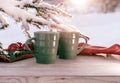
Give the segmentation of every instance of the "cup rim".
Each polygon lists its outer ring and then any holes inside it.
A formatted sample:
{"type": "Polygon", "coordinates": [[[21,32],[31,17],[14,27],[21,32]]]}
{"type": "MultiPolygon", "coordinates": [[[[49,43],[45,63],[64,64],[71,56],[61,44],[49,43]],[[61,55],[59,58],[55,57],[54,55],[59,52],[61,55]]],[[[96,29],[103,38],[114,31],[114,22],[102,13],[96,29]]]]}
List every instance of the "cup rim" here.
{"type": "Polygon", "coordinates": [[[48,34],[49,33],[50,34],[59,33],[59,32],[47,31],[38,31],[34,32],[35,34],[40,33],[48,34]]]}

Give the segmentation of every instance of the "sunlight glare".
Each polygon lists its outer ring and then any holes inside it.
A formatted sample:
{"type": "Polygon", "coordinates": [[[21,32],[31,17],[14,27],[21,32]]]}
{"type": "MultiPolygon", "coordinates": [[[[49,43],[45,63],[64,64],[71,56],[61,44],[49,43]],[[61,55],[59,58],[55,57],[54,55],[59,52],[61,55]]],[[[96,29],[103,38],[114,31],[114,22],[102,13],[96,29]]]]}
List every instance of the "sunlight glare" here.
{"type": "Polygon", "coordinates": [[[71,0],[69,1],[75,5],[80,5],[78,6],[85,5],[86,4],[88,0],[71,0]]]}
{"type": "Polygon", "coordinates": [[[73,6],[78,9],[83,9],[87,7],[89,2],[89,0],[69,0],[69,3],[73,6]]]}

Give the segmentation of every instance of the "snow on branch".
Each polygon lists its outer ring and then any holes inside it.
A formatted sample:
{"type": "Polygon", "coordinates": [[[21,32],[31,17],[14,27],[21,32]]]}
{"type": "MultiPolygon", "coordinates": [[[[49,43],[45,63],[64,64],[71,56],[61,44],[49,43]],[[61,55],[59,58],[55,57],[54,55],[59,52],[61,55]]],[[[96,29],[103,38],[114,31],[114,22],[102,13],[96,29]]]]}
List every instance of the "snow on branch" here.
{"type": "Polygon", "coordinates": [[[1,25],[0,29],[4,29],[5,28],[9,25],[0,12],[0,21],[1,25]]]}
{"type": "MultiPolygon", "coordinates": [[[[42,26],[49,26],[47,27],[59,30],[63,30],[70,31],[76,30],[74,27],[74,29],[67,25],[66,25],[60,21],[57,17],[62,16],[67,17],[71,17],[71,15],[70,15],[66,12],[62,10],[56,6],[55,5],[51,5],[42,1],[43,0],[21,0],[23,1],[19,0],[0,0],[0,7],[1,11],[7,14],[15,19],[16,21],[21,22],[22,22],[22,25],[28,37],[30,37],[29,32],[28,34],[29,30],[29,24],[32,24],[39,28],[42,26]],[[33,14],[27,10],[29,10],[30,9],[37,11],[35,12],[37,13],[33,14]]],[[[1,22],[3,26],[8,25],[4,18],[3,18],[1,14],[0,15],[0,24],[1,22]]]]}
{"type": "Polygon", "coordinates": [[[43,2],[39,4],[39,7],[46,8],[48,10],[50,11],[48,12],[55,12],[54,15],[56,13],[64,16],[68,16],[71,17],[71,15],[70,15],[66,12],[56,6],[48,4],[48,3],[43,2]]]}

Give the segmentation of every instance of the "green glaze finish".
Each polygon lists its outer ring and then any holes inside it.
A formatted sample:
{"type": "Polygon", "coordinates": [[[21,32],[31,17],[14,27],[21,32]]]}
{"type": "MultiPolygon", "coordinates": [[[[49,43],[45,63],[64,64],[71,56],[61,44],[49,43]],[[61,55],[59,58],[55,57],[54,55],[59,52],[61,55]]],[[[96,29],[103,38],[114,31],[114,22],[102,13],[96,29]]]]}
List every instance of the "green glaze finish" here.
{"type": "Polygon", "coordinates": [[[28,42],[32,39],[36,40],[35,41],[34,46],[34,53],[33,54],[36,59],[37,64],[38,63],[47,64],[55,63],[56,59],[58,46],[59,38],[59,33],[57,32],[52,32],[42,31],[38,31],[40,32],[35,32],[34,34],[34,38],[29,39],[27,42],[28,42]]]}
{"type": "MultiPolygon", "coordinates": [[[[59,54],[58,52],[59,58],[64,59],[72,59],[76,58],[78,51],[78,49],[77,51],[80,36],[80,33],[78,32],[60,32],[59,46],[59,51],[58,49],[59,54]]],[[[81,50],[84,48],[82,47],[80,50],[81,50]]]]}

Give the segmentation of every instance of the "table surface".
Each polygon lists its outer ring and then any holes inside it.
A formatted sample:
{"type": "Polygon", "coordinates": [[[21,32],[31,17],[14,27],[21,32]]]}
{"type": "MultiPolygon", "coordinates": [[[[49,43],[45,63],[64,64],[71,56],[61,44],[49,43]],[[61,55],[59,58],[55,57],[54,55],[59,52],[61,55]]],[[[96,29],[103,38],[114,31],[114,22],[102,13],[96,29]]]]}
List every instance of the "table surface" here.
{"type": "Polygon", "coordinates": [[[36,63],[35,58],[32,58],[15,62],[11,63],[0,63],[0,76],[120,76],[120,61],[112,58],[106,58],[102,56],[91,56],[83,55],[81,56],[77,56],[77,58],[72,60],[69,60],[57,59],[55,64],[40,64],[36,63]]]}

